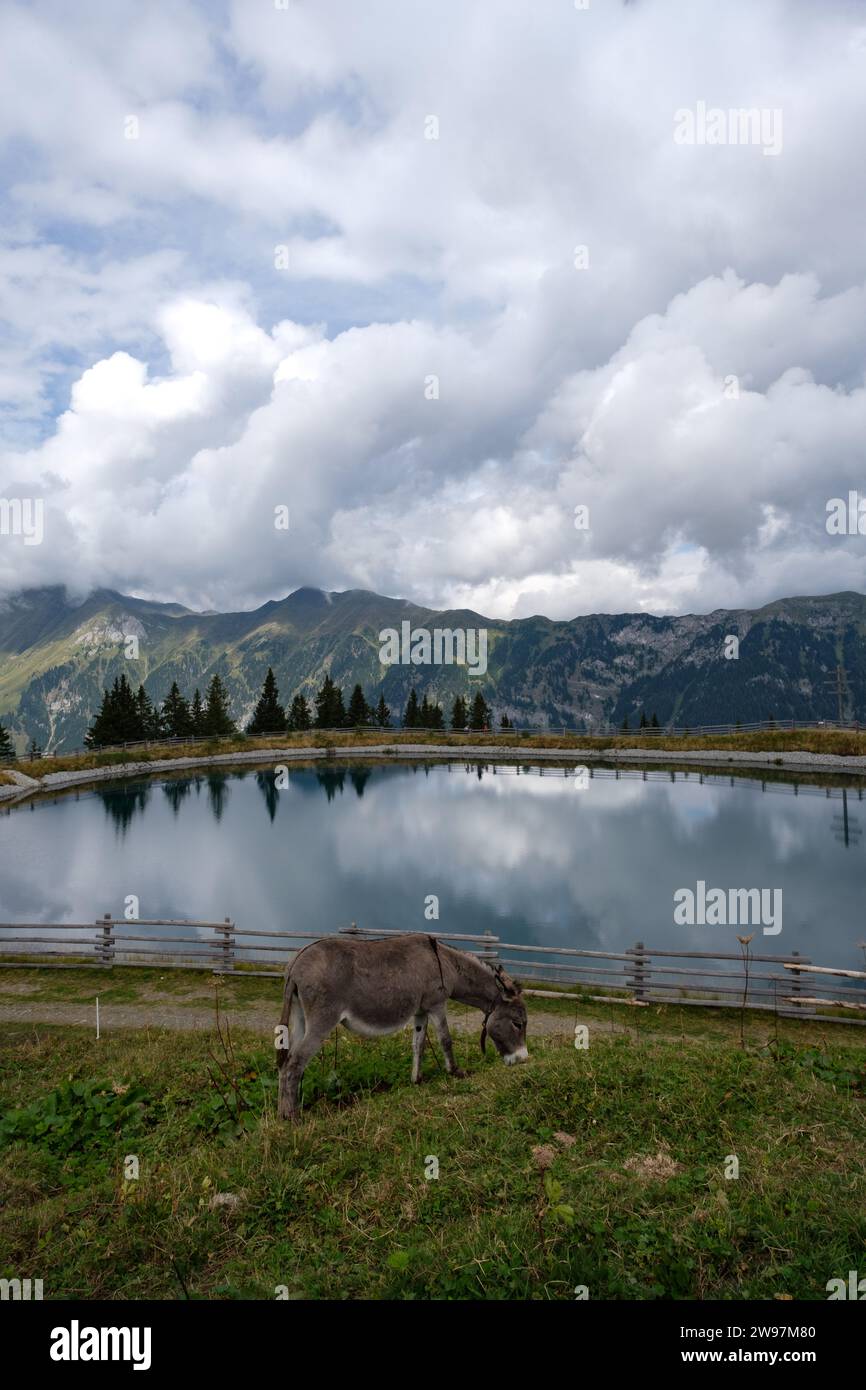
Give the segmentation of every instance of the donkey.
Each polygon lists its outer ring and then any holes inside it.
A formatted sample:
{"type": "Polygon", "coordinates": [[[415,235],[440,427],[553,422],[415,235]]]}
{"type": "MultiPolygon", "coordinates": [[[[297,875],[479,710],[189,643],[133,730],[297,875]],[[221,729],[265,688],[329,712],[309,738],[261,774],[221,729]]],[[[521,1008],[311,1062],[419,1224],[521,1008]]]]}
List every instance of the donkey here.
{"type": "Polygon", "coordinates": [[[449,1075],[464,1076],[455,1063],[445,1009],[449,998],[484,1011],[481,1041],[484,1052],[488,1035],[507,1064],[528,1061],[526,1042],[527,1013],[519,986],[497,966],[493,968],[473,955],[449,947],[426,934],[408,934],[386,939],[367,941],[334,936],[320,939],[300,951],[287,968],[277,1058],[279,1073],[279,1116],[290,1121],[298,1117],[300,1085],[306,1067],[338,1023],[360,1036],[379,1036],[393,1033],[414,1022],[412,1083],[419,1083],[429,1017],[433,1020],[449,1075]]]}

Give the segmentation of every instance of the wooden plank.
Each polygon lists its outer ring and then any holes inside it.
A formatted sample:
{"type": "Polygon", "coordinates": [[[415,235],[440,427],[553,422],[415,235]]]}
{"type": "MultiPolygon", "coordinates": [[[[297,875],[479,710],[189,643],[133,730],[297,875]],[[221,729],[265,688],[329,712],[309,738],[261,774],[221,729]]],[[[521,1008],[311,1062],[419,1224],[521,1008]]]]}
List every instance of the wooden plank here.
{"type": "MultiPolygon", "coordinates": [[[[666,958],[720,960],[743,961],[743,953],[728,953],[719,951],[705,952],[655,950],[647,947],[645,954],[653,957],[666,958]]],[[[784,964],[790,962],[790,956],[749,953],[749,961],[784,964]]],[[[785,966],[787,968],[797,969],[802,967],[802,962],[785,966]]],[[[804,957],[802,961],[807,961],[811,958],[804,957]]]]}
{"type": "Polygon", "coordinates": [[[805,965],[800,962],[784,962],[785,970],[802,971],[810,973],[826,974],[848,978],[866,979],[866,971],[828,968],[812,965],[805,965]]]}
{"type": "Polygon", "coordinates": [[[782,1002],[800,1003],[808,1005],[820,1005],[855,1010],[866,1010],[866,1002],[862,1003],[814,997],[798,996],[786,997],[782,1002]]]}
{"type": "Polygon", "coordinates": [[[632,950],[626,953],[608,952],[559,947],[550,947],[499,942],[499,951],[535,952],[546,954],[557,954],[571,956],[617,960],[632,962],[634,954],[632,950]]]}

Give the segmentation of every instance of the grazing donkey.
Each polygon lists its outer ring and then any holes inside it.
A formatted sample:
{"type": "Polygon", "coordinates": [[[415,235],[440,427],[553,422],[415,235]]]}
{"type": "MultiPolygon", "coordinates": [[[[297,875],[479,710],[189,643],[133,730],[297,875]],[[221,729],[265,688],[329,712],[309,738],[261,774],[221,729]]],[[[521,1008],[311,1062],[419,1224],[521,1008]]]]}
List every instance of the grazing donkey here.
{"type": "Polygon", "coordinates": [[[456,1065],[445,1013],[448,998],[484,1011],[481,1046],[484,1051],[488,1035],[507,1064],[528,1060],[526,1034],[527,1014],[519,986],[497,966],[493,968],[470,954],[452,948],[425,934],[409,934],[391,938],[367,941],[338,936],[320,939],[300,951],[287,969],[277,1057],[279,1072],[279,1116],[287,1120],[298,1116],[300,1085],[306,1067],[338,1023],[362,1037],[392,1034],[414,1021],[412,1082],[419,1083],[429,1017],[433,1019],[449,1075],[463,1075],[456,1065]]]}

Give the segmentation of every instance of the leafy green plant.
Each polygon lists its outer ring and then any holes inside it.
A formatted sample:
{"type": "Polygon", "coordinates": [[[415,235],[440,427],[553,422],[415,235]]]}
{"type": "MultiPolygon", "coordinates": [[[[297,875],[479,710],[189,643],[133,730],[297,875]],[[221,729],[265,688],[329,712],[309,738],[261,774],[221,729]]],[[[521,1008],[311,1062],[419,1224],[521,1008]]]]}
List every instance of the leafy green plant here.
{"type": "Polygon", "coordinates": [[[128,1136],[141,1130],[145,1110],[151,1098],[143,1086],[121,1086],[93,1080],[77,1081],[68,1080],[52,1091],[21,1108],[6,1111],[0,1119],[0,1148],[18,1141],[36,1144],[59,1156],[106,1147],[121,1133],[128,1136]]]}
{"type": "Polygon", "coordinates": [[[573,1205],[563,1202],[564,1190],[562,1184],[547,1171],[544,1176],[544,1188],[549,1204],[546,1214],[556,1221],[569,1227],[574,1225],[575,1215],[573,1205]]]}
{"type": "Polygon", "coordinates": [[[809,1071],[819,1079],[830,1084],[846,1088],[861,1096],[866,1096],[866,1062],[855,1064],[841,1057],[837,1057],[818,1047],[798,1048],[787,1042],[772,1042],[767,1049],[776,1061],[785,1062],[794,1067],[809,1071]]]}

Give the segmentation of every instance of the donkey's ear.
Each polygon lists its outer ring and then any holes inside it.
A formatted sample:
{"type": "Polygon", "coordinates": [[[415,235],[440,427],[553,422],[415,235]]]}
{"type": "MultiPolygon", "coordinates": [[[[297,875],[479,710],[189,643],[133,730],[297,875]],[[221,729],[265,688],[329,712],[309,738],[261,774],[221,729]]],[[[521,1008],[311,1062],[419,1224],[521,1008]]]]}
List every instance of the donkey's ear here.
{"type": "Polygon", "coordinates": [[[521,983],[515,980],[512,980],[506,990],[508,997],[515,997],[521,994],[523,987],[521,983]]]}

